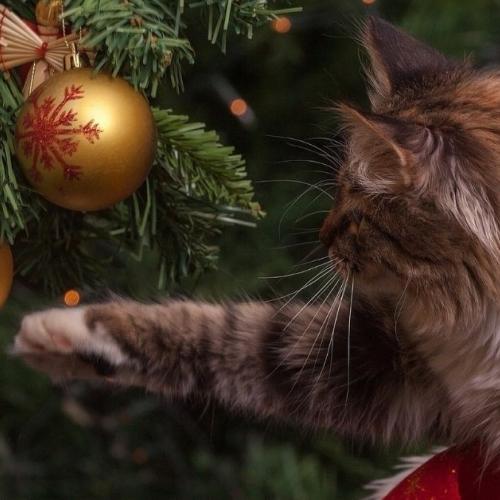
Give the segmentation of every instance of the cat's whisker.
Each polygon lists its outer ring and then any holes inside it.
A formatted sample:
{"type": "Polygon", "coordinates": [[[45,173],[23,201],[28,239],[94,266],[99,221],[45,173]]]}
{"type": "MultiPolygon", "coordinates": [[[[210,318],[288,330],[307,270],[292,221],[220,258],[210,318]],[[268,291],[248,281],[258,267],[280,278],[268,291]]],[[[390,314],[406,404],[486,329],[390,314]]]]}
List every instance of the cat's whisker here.
{"type": "MultiPolygon", "coordinates": [[[[327,169],[323,173],[329,177],[335,175],[341,166],[341,162],[338,160],[332,157],[331,158],[317,152],[309,150],[310,149],[300,147],[301,150],[316,155],[320,158],[320,160],[316,160],[309,158],[300,158],[289,160],[285,160],[285,163],[289,161],[295,163],[307,163],[313,165],[318,165],[327,169]]],[[[310,173],[310,169],[306,172],[310,173]]]]}
{"type": "Polygon", "coordinates": [[[319,228],[313,228],[311,229],[303,229],[292,232],[287,235],[289,237],[295,237],[309,235],[314,234],[318,234],[320,230],[319,228]]]}
{"type": "MultiPolygon", "coordinates": [[[[318,181],[317,185],[321,187],[329,187],[333,188],[333,190],[337,189],[338,185],[337,185],[336,181],[332,181],[331,179],[324,179],[326,180],[318,181]]],[[[308,209],[310,206],[314,205],[323,194],[320,191],[313,199],[309,201],[305,207],[303,209],[304,211],[308,209]]]]}
{"type": "MultiPolygon", "coordinates": [[[[317,376],[313,385],[313,390],[318,385],[320,381],[327,363],[329,354],[333,348],[333,342],[332,342],[335,330],[336,323],[338,318],[339,309],[340,309],[347,284],[347,282],[342,283],[332,304],[329,312],[326,319],[314,341],[311,351],[315,346],[324,328],[329,322],[333,312],[336,303],[338,304],[336,316],[333,327],[332,332],[323,363],[322,367],[318,376],[317,376]]],[[[319,355],[322,351],[321,347],[318,350],[314,364],[314,368],[315,370],[319,355]]]]}
{"type": "MultiPolygon", "coordinates": [[[[328,325],[335,306],[342,292],[345,283],[341,278],[341,283],[338,289],[335,297],[331,305],[330,310],[328,314],[320,328],[319,333],[322,337],[324,330],[328,325]]],[[[318,349],[314,363],[314,368],[316,368],[319,356],[321,352],[321,349],[318,349]]],[[[313,344],[313,349],[318,339],[318,338],[316,338],[313,344]]]]}
{"type": "Polygon", "coordinates": [[[311,188],[312,189],[316,189],[322,193],[327,196],[333,201],[334,201],[334,199],[332,195],[320,187],[321,182],[320,183],[312,184],[305,181],[294,179],[276,179],[274,180],[263,180],[257,181],[255,182],[260,184],[265,183],[271,183],[275,182],[280,183],[286,182],[295,183],[307,186],[311,188]]]}
{"type": "MultiPolygon", "coordinates": [[[[321,174],[327,176],[327,177],[328,178],[324,179],[325,181],[336,182],[334,175],[335,175],[335,172],[328,171],[322,170],[311,170],[307,171],[310,173],[321,174]]],[[[323,166],[328,166],[324,164],[323,166]]]]}
{"type": "Polygon", "coordinates": [[[318,210],[313,212],[312,212],[298,218],[293,222],[297,223],[300,222],[304,220],[309,217],[316,215],[329,213],[329,210],[318,210]]]}
{"type": "Polygon", "coordinates": [[[335,152],[338,147],[343,145],[342,141],[329,136],[319,136],[311,138],[311,140],[321,141],[330,143],[332,147],[336,148],[331,150],[333,151],[331,152],[335,152]]]}
{"type": "MultiPolygon", "coordinates": [[[[336,296],[332,303],[328,312],[320,328],[319,329],[318,334],[314,341],[303,365],[305,367],[313,350],[314,350],[316,343],[318,339],[321,335],[325,327],[328,323],[329,318],[333,310],[333,308],[339,295],[343,285],[342,278],[339,276],[337,276],[337,280],[331,292],[333,292],[338,284],[340,283],[340,287],[337,290],[336,296]]],[[[319,308],[318,312],[321,310],[319,308]]],[[[339,261],[342,262],[342,260],[339,261]]],[[[316,365],[316,360],[315,363],[316,365]]]]}
{"type": "Polygon", "coordinates": [[[303,246],[319,243],[319,239],[318,239],[306,242],[301,242],[275,247],[272,249],[277,250],[281,250],[303,246]]]}
{"type": "MultiPolygon", "coordinates": [[[[316,343],[322,332],[324,327],[327,323],[333,309],[333,305],[336,301],[333,301],[325,318],[319,330],[311,347],[305,360],[302,364],[301,368],[288,394],[288,395],[292,394],[296,386],[299,382],[302,374],[304,370],[315,347],[316,343]]],[[[341,282],[340,277],[336,282],[311,320],[308,325],[304,332],[302,332],[299,338],[295,343],[293,347],[294,348],[299,340],[303,337],[308,330],[326,302],[330,297],[335,290],[339,282],[341,282]]]]}
{"type": "MultiPolygon", "coordinates": [[[[278,238],[281,239],[282,227],[284,221],[287,215],[292,208],[313,189],[319,189],[320,193],[314,199],[312,203],[316,201],[319,195],[327,194],[333,201],[333,197],[325,191],[321,189],[322,184],[327,181],[320,181],[315,184],[311,184],[303,181],[293,180],[289,180],[284,180],[284,182],[295,182],[306,185],[308,188],[298,195],[291,201],[287,204],[285,209],[283,213],[280,218],[278,226],[278,238]]],[[[268,182],[266,181],[257,181],[260,182],[268,182]]]]}
{"type": "MultiPolygon", "coordinates": [[[[329,322],[331,316],[334,309],[335,304],[343,285],[343,284],[340,278],[336,283],[335,288],[339,282],[340,286],[336,293],[336,297],[332,302],[326,315],[310,348],[306,358],[302,364],[301,369],[292,388],[289,392],[290,395],[300,380],[302,374],[310,359],[311,355],[315,349],[318,341],[322,336],[325,329],[329,322]]],[[[314,364],[314,370],[317,363],[319,352],[318,350],[314,364]]],[[[305,400],[302,405],[298,405],[295,410],[297,413],[305,402],[305,400]]],[[[332,292],[336,289],[333,287],[332,292]]],[[[313,387],[313,389],[317,382],[317,380],[313,387]]]]}
{"type": "MultiPolygon", "coordinates": [[[[319,244],[319,245],[308,252],[307,253],[296,265],[295,263],[296,266],[300,265],[305,264],[310,257],[314,256],[314,254],[320,251],[325,251],[325,247],[323,244],[319,244]]],[[[328,255],[324,257],[328,257],[328,255]]]]}
{"type": "Polygon", "coordinates": [[[328,163],[324,165],[327,166],[330,172],[329,173],[335,172],[341,165],[341,161],[339,157],[334,155],[332,151],[327,150],[307,141],[296,141],[289,146],[294,147],[303,151],[311,153],[327,161],[328,163]]]}
{"type": "Polygon", "coordinates": [[[289,233],[292,234],[301,234],[315,232],[319,233],[321,229],[321,227],[317,226],[315,227],[298,227],[294,233],[289,233]]]}
{"type": "Polygon", "coordinates": [[[310,261],[300,261],[297,263],[292,266],[294,267],[298,267],[311,264],[322,261],[326,260],[330,260],[330,256],[328,255],[321,257],[314,259],[310,261]]]}
{"type": "Polygon", "coordinates": [[[397,328],[398,321],[403,309],[407,290],[410,282],[411,280],[411,276],[409,276],[405,286],[397,302],[395,307],[394,320],[394,332],[396,339],[398,339],[397,328]]]}
{"type": "Polygon", "coordinates": [[[337,310],[331,335],[328,347],[326,353],[324,362],[319,375],[317,379],[317,384],[322,376],[327,363],[329,356],[331,360],[333,357],[333,352],[335,332],[336,327],[339,315],[343,300],[346,289],[348,285],[349,274],[343,286],[341,296],[337,301],[338,303],[337,310]]]}
{"type": "Polygon", "coordinates": [[[335,179],[325,179],[322,183],[321,185],[325,187],[328,187],[337,188],[339,184],[337,180],[335,179]]]}
{"type": "MultiPolygon", "coordinates": [[[[323,161],[316,160],[304,158],[302,159],[296,159],[282,160],[277,162],[278,164],[299,163],[304,163],[326,167],[330,169],[331,165],[330,164],[323,161]]],[[[322,171],[320,172],[326,173],[331,176],[332,172],[330,171],[326,172],[322,171]]]]}
{"type": "Polygon", "coordinates": [[[330,285],[333,280],[338,279],[339,279],[338,276],[334,275],[332,279],[327,284],[322,287],[320,291],[316,293],[313,297],[302,306],[299,310],[289,321],[283,330],[287,330],[290,326],[300,315],[305,309],[311,305],[318,296],[320,296],[323,291],[330,285]]]}
{"type": "Polygon", "coordinates": [[[259,277],[261,278],[258,279],[279,279],[291,277],[303,274],[310,272],[315,269],[322,267],[324,267],[330,264],[329,262],[323,262],[321,263],[316,265],[310,268],[292,273],[280,275],[259,277]]]}
{"type": "Polygon", "coordinates": [[[326,277],[329,273],[333,271],[334,267],[332,266],[325,269],[321,269],[317,274],[307,281],[304,285],[294,292],[290,293],[278,298],[272,299],[267,302],[273,302],[280,301],[289,297],[291,297],[277,312],[277,313],[281,311],[287,305],[299,295],[299,293],[316,283],[318,281],[326,277]]]}
{"type": "MultiPolygon", "coordinates": [[[[335,289],[340,282],[340,286],[336,292],[336,298],[332,301],[328,311],[317,333],[306,357],[302,365],[298,375],[294,384],[289,392],[291,394],[300,380],[302,374],[307,365],[312,354],[316,347],[317,342],[322,336],[325,329],[328,324],[333,311],[336,300],[342,288],[342,282],[340,278],[339,278],[331,292],[327,298],[329,298],[335,289]]],[[[301,404],[299,404],[295,410],[295,412],[299,412],[299,411],[305,403],[305,401],[301,404]]],[[[314,362],[314,370],[317,363],[319,352],[316,354],[316,358],[314,362]]]]}
{"type": "Polygon", "coordinates": [[[288,141],[290,146],[301,150],[310,152],[328,160],[334,161],[338,159],[333,155],[331,151],[325,149],[318,146],[312,142],[301,139],[291,137],[281,136],[269,136],[271,137],[288,141]]]}
{"type": "MultiPolygon", "coordinates": [[[[282,225],[287,215],[292,208],[304,197],[314,188],[321,188],[322,184],[327,181],[320,181],[316,184],[312,184],[304,183],[309,186],[308,188],[298,195],[292,201],[288,203],[283,213],[280,218],[278,226],[278,236],[281,240],[281,232],[282,225]]],[[[311,203],[313,203],[325,192],[321,191],[314,199],[311,203]]]]}
{"type": "MultiPolygon", "coordinates": [[[[347,408],[348,401],[350,388],[350,365],[351,343],[351,325],[353,304],[354,288],[354,274],[351,283],[351,289],[350,300],[348,321],[347,338],[347,383],[345,404],[345,408],[347,408]]],[[[330,375],[331,373],[331,365],[330,367],[330,375]]]]}
{"type": "MultiPolygon", "coordinates": [[[[334,282],[331,289],[327,293],[325,297],[312,318],[309,322],[307,326],[295,341],[286,354],[277,365],[270,373],[269,376],[272,376],[289,358],[293,354],[295,349],[297,345],[303,338],[309,330],[312,324],[318,315],[321,311],[324,305],[335,290],[336,287],[340,280],[336,275],[328,282],[329,286],[333,282],[334,282]]],[[[297,382],[300,378],[303,368],[302,366],[297,379],[295,383],[289,393],[290,395],[293,390],[297,382]]]]}
{"type": "MultiPolygon", "coordinates": [[[[338,276],[334,276],[333,282],[334,280],[334,282],[331,289],[321,303],[312,319],[309,322],[307,326],[294,344],[293,349],[296,345],[309,329],[316,318],[329,298],[335,290],[337,286],[341,281],[341,278],[338,276]]],[[[331,282],[330,280],[329,285],[331,282]]]]}

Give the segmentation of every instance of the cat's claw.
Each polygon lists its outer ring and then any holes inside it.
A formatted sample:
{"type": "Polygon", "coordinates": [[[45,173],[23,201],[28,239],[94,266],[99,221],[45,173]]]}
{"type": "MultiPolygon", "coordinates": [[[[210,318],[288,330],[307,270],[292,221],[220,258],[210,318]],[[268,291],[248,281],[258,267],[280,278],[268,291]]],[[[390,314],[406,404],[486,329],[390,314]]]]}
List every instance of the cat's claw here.
{"type": "Polygon", "coordinates": [[[12,349],[12,354],[23,358],[35,368],[46,372],[54,378],[85,378],[106,375],[110,376],[120,368],[128,365],[128,359],[117,344],[104,328],[100,327],[90,330],[85,317],[86,307],[73,309],[54,309],[26,316],[23,320],[12,349]]]}

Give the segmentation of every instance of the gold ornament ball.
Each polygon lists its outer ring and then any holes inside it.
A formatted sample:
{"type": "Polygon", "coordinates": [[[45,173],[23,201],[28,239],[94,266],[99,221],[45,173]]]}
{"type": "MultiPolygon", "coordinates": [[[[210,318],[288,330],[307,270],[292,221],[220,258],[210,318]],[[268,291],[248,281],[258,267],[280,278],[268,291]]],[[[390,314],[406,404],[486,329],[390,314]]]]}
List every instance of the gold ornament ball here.
{"type": "Polygon", "coordinates": [[[94,211],[108,208],[130,196],[141,186],[148,174],[155,157],[157,136],[154,121],[148,101],[124,80],[104,73],[94,74],[93,69],[81,68],[59,73],[37,88],[22,107],[17,121],[16,132],[16,152],[20,165],[26,176],[37,192],[51,202],[66,209],[81,211],[94,211]]]}
{"type": "Polygon", "coordinates": [[[13,280],[13,259],[12,254],[10,248],[7,244],[0,243],[0,308],[4,305],[10,292],[13,280]]]}

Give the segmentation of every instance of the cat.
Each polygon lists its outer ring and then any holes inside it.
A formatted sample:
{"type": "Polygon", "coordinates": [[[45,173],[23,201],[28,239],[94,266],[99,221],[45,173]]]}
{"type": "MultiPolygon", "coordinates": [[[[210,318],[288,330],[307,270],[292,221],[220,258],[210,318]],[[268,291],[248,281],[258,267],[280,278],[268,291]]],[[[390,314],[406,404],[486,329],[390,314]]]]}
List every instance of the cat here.
{"type": "Polygon", "coordinates": [[[341,297],[323,304],[240,302],[215,304],[185,300],[146,305],[121,299],[70,310],[54,309],[25,316],[12,350],[32,365],[58,379],[97,378],[113,384],[140,386],[150,391],[177,398],[191,397],[215,400],[233,410],[319,428],[329,428],[340,435],[385,443],[410,443],[426,438],[464,444],[478,440],[484,447],[486,461],[500,454],[500,227],[500,71],[474,69],[469,62],[453,61],[383,20],[370,17],[363,30],[362,42],[369,56],[368,74],[371,111],[364,111],[344,103],[337,108],[347,133],[346,158],[338,170],[334,203],[319,234],[343,282],[341,297]]]}

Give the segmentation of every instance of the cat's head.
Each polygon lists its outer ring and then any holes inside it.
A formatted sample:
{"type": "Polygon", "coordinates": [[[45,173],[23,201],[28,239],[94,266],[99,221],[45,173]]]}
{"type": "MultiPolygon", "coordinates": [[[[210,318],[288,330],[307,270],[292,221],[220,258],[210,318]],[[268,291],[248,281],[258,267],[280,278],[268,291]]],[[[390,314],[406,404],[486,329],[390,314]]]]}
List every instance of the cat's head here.
{"type": "Polygon", "coordinates": [[[443,321],[448,322],[477,310],[485,299],[498,300],[500,289],[500,218],[500,71],[474,71],[469,64],[452,62],[443,55],[382,20],[372,18],[367,23],[363,38],[370,60],[369,70],[371,110],[366,112],[341,104],[339,110],[348,133],[346,158],[338,172],[336,201],[322,228],[321,237],[344,275],[354,279],[357,289],[399,297],[404,291],[443,315],[443,321]]]}

